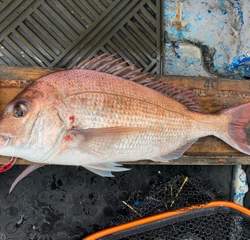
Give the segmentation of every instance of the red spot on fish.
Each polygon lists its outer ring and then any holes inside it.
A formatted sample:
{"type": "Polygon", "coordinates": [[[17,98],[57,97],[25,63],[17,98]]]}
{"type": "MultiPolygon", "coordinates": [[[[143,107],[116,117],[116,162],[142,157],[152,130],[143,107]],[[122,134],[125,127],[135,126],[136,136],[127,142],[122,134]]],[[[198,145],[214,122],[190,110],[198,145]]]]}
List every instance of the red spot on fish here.
{"type": "Polygon", "coordinates": [[[16,161],[16,157],[13,157],[9,162],[1,166],[0,167],[0,172],[4,172],[7,171],[12,168],[16,161]]]}
{"type": "Polygon", "coordinates": [[[64,140],[67,141],[73,141],[73,136],[69,135],[65,135],[64,140]]]}
{"type": "Polygon", "coordinates": [[[75,117],[74,116],[70,116],[69,119],[71,124],[73,124],[75,120],[75,117]]]}

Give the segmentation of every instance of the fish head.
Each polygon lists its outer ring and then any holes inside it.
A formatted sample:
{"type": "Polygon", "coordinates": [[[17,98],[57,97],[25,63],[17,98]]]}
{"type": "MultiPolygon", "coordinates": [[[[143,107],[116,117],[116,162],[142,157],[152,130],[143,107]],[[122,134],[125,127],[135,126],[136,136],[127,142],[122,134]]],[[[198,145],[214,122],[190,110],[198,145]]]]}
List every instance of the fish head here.
{"type": "Polygon", "coordinates": [[[57,114],[56,110],[48,99],[44,95],[42,92],[31,87],[24,90],[11,101],[5,108],[0,117],[0,155],[7,156],[13,156],[23,158],[30,161],[36,162],[40,162],[47,156],[49,151],[54,147],[64,124],[57,114]]]}

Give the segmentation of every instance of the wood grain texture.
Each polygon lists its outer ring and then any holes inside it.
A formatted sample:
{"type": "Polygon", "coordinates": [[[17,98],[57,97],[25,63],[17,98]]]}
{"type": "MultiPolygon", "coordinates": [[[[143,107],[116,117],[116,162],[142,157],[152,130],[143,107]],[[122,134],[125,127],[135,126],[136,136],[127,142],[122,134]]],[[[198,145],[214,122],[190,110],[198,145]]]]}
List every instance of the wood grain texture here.
{"type": "MultiPolygon", "coordinates": [[[[203,112],[208,113],[212,113],[228,107],[235,106],[250,101],[250,80],[237,80],[217,78],[192,77],[174,76],[156,76],[160,79],[168,84],[182,86],[188,88],[193,89],[194,93],[199,97],[199,101],[203,112]]],[[[180,165],[221,165],[226,164],[230,165],[239,164],[250,164],[250,157],[239,152],[215,137],[207,137],[201,139],[190,148],[181,159],[165,163],[157,163],[149,161],[139,161],[132,164],[157,164],[180,165]]],[[[59,71],[61,69],[45,69],[33,67],[12,67],[0,66],[0,111],[2,111],[6,104],[34,80],[42,76],[46,75],[55,71],[59,71]]],[[[9,159],[5,157],[0,157],[0,164],[6,163],[9,159]]],[[[16,163],[23,164],[30,164],[27,161],[20,159],[16,163]]],[[[245,128],[250,140],[250,126],[245,128]]]]}

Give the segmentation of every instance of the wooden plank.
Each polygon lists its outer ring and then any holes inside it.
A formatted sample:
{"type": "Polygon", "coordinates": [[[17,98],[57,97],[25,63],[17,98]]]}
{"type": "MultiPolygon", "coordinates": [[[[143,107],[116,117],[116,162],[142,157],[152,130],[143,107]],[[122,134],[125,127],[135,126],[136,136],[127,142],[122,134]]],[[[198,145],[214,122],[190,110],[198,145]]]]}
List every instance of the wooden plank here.
{"type": "MultiPolygon", "coordinates": [[[[202,107],[202,111],[206,113],[212,113],[227,107],[235,106],[250,101],[250,80],[237,80],[217,78],[192,77],[174,76],[157,76],[157,78],[169,84],[177,85],[193,89],[194,93],[199,96],[199,100],[202,107]]],[[[190,148],[181,159],[175,160],[168,163],[158,163],[147,161],[139,161],[132,164],[159,164],[182,165],[221,165],[226,164],[230,165],[239,164],[250,164],[250,157],[239,152],[215,137],[207,137],[201,139],[190,148]]],[[[55,71],[59,71],[61,69],[46,69],[31,67],[12,67],[0,66],[0,111],[2,111],[6,104],[19,93],[22,89],[30,84],[34,80],[40,77],[55,71]]],[[[5,157],[0,157],[0,164],[6,163],[9,159],[5,157]]],[[[21,159],[17,161],[20,164],[28,164],[27,161],[21,159]]],[[[246,131],[250,140],[250,127],[246,126],[246,131]]]]}

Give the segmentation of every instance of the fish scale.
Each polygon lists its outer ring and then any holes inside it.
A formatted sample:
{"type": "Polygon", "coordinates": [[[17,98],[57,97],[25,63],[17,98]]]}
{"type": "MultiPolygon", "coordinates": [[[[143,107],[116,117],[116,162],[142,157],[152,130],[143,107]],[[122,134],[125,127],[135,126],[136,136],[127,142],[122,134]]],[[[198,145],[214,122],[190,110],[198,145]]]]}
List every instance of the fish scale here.
{"type": "MultiPolygon", "coordinates": [[[[162,140],[168,148],[172,151],[176,145],[182,145],[182,142],[179,144],[173,141],[178,138],[185,142],[189,133],[190,126],[190,121],[189,116],[191,112],[182,105],[175,101],[152,90],[131,82],[122,80],[117,77],[103,73],[99,73],[92,71],[86,71],[72,70],[72,76],[70,72],[64,80],[64,72],[58,73],[57,79],[62,79],[67,87],[67,81],[71,81],[70,87],[62,98],[66,106],[71,106],[66,110],[64,104],[60,110],[65,119],[69,119],[69,115],[73,114],[76,120],[75,124],[77,128],[83,129],[94,128],[101,128],[116,127],[120,126],[125,127],[152,128],[152,130],[167,129],[162,140]],[[82,102],[78,99],[87,99],[85,104],[79,106],[78,102],[82,102]],[[174,105],[180,105],[179,109],[175,107],[173,108],[174,105]],[[139,89],[130,91],[131,87],[139,89]],[[77,80],[76,82],[72,81],[74,76],[77,80]],[[108,80],[104,80],[104,77],[108,77],[108,80]],[[181,109],[183,114],[178,113],[181,109]],[[80,81],[81,77],[85,81],[80,81]],[[95,77],[99,74],[99,78],[95,77]],[[134,115],[138,115],[137,119],[134,115]],[[82,84],[79,87],[79,82],[82,84]],[[173,111],[168,111],[169,108],[173,111]],[[75,83],[75,89],[73,86],[75,83]]],[[[144,148],[149,147],[143,140],[139,143],[144,148]]],[[[56,84],[53,79],[48,79],[51,85],[56,84]]],[[[155,130],[155,137],[159,136],[160,132],[155,130]]],[[[134,156],[126,156],[132,159],[137,153],[130,153],[134,156]]],[[[106,143],[102,149],[107,149],[106,143]]],[[[143,153],[141,159],[146,157],[143,153]]],[[[165,154],[169,150],[165,148],[165,154]]],[[[110,151],[118,150],[110,148],[110,151]]],[[[39,81],[46,81],[46,78],[39,81]]],[[[135,144],[138,141],[131,141],[135,144]]],[[[61,93],[64,88],[60,88],[61,93]]]]}
{"type": "MultiPolygon", "coordinates": [[[[84,106],[78,106],[78,108],[74,108],[76,119],[75,125],[82,124],[82,128],[87,118],[88,120],[87,127],[102,127],[123,126],[146,127],[164,128],[163,122],[167,121],[164,114],[162,114],[158,111],[159,118],[155,118],[158,108],[153,108],[147,107],[147,104],[141,102],[136,100],[132,100],[126,99],[126,102],[122,100],[123,96],[112,96],[100,94],[94,93],[96,94],[82,94],[87,98],[92,99],[93,104],[87,104],[84,106]],[[110,105],[105,103],[105,98],[111,99],[113,103],[110,105]],[[92,121],[93,116],[97,120],[92,121]],[[125,110],[129,108],[129,112],[125,110]],[[123,102],[123,105],[118,103],[123,102]]],[[[64,102],[71,102],[73,97],[64,102]]],[[[77,103],[77,100],[73,101],[73,102],[77,103]]]]}

